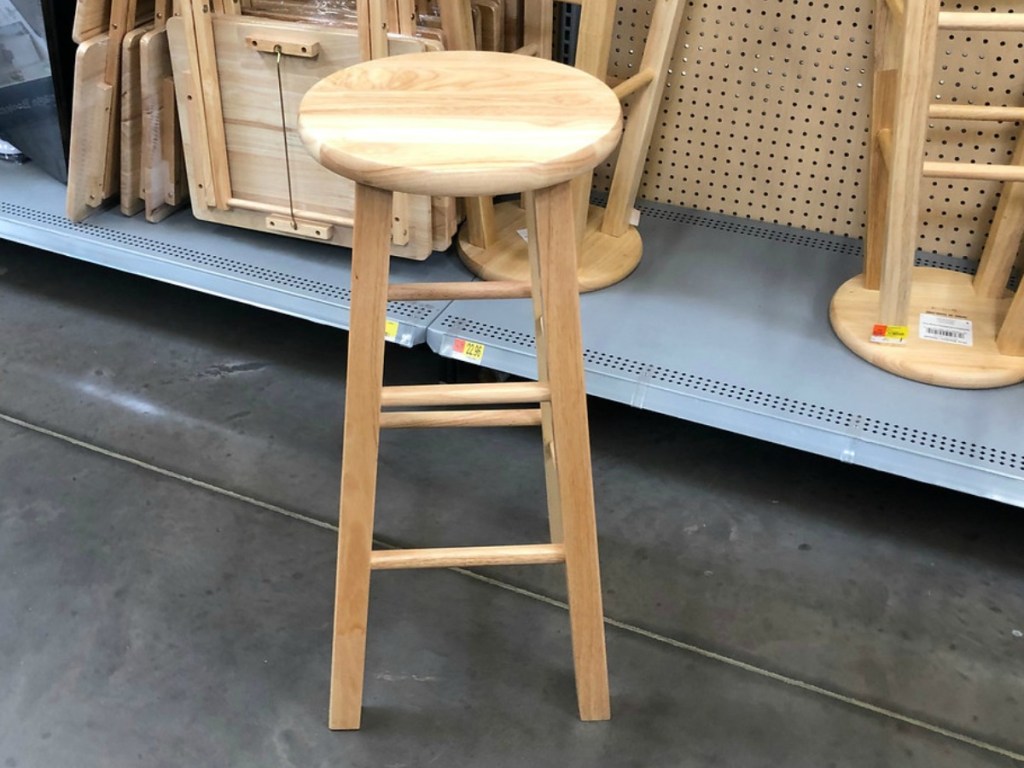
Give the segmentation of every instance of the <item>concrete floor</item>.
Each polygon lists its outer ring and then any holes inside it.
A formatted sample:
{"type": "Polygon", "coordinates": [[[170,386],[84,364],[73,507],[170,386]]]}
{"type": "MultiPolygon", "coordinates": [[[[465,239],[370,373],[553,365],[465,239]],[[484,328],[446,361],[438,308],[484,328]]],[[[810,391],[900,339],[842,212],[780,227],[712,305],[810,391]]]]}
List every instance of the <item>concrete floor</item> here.
{"type": "MultiPolygon", "coordinates": [[[[614,717],[608,724],[577,722],[560,568],[492,569],[482,579],[448,571],[377,574],[373,582],[364,729],[334,734],[325,728],[334,548],[329,522],[336,517],[346,336],[341,332],[0,242],[0,767],[225,766],[1007,766],[1024,759],[1024,512],[607,402],[590,402],[614,717]]],[[[420,546],[540,541],[546,535],[540,445],[530,430],[388,432],[383,440],[377,534],[381,542],[420,546]]],[[[436,382],[443,366],[429,351],[391,348],[387,359],[389,383],[436,382]]]]}

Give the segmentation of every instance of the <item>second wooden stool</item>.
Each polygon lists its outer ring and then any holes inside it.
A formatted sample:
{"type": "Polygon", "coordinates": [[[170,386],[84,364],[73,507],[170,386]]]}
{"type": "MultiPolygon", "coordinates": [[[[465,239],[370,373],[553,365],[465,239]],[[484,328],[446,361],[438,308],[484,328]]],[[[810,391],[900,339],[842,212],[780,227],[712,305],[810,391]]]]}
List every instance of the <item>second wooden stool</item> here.
{"type": "Polygon", "coordinates": [[[609,155],[621,136],[622,114],[616,95],[595,77],[561,64],[509,54],[474,52],[448,52],[398,56],[365,62],[325,78],[308,92],[300,106],[299,127],[308,150],[325,167],[356,182],[347,391],[346,395],[330,715],[330,728],[353,729],[360,726],[370,574],[372,569],[565,563],[579,711],[584,720],[608,719],[610,711],[576,273],[577,253],[571,180],[593,169],[609,155]],[[379,430],[383,427],[501,426],[541,426],[544,441],[551,542],[527,545],[415,550],[372,550],[379,430]],[[539,381],[526,383],[382,387],[387,299],[525,298],[533,297],[539,381]],[[387,285],[393,192],[464,197],[500,195],[525,191],[531,224],[530,282],[387,285]],[[537,404],[536,408],[442,411],[406,410],[417,406],[537,404]]]}

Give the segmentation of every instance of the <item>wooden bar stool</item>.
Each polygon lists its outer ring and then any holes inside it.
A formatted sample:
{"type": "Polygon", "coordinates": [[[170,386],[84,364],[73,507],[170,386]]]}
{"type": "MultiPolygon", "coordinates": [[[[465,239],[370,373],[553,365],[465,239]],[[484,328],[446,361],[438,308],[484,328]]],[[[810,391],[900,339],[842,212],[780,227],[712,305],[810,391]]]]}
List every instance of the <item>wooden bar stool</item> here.
{"type": "Polygon", "coordinates": [[[1011,164],[982,164],[925,160],[928,127],[935,121],[952,120],[1011,122],[1024,120],[1024,107],[938,102],[933,90],[938,35],[954,30],[1024,32],[1024,15],[1010,12],[942,11],[940,0],[875,0],[874,70],[867,222],[863,273],[844,283],[833,297],[829,314],[835,333],[852,351],[873,364],[905,378],[948,387],[967,388],[1001,387],[1024,381],[1024,296],[1018,288],[1016,297],[1006,288],[1024,230],[1024,150],[1020,137],[1011,164]],[[946,269],[915,266],[923,178],[1002,180],[1006,183],[975,278],[946,269]]]}
{"type": "Polygon", "coordinates": [[[299,127],[305,146],[323,166],[356,182],[351,308],[329,725],[339,730],[360,726],[370,570],[565,562],[579,710],[583,720],[606,720],[610,713],[576,275],[577,252],[571,180],[593,169],[609,155],[622,133],[621,109],[613,91],[591,75],[558,63],[509,54],[481,52],[446,52],[406,55],[363,62],[324,79],[309,91],[300,106],[299,127]],[[502,426],[542,426],[552,542],[539,544],[418,550],[372,551],[372,536],[380,427],[502,426]],[[387,299],[524,298],[533,297],[539,369],[537,383],[382,387],[387,299]],[[528,208],[538,237],[531,244],[531,280],[522,282],[387,285],[393,192],[468,197],[517,193],[528,189],[528,208]],[[504,404],[539,404],[534,409],[427,411],[406,409],[427,406],[504,404]]]}

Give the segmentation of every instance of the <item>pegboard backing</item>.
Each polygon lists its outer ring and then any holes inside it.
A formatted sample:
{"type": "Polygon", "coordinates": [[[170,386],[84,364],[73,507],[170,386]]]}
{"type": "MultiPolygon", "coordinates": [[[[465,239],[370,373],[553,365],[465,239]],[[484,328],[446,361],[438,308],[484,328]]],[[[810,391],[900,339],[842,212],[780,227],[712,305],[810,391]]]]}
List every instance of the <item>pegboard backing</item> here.
{"type": "MultiPolygon", "coordinates": [[[[707,0],[689,0],[664,95],[660,125],[656,127],[639,194],[642,199],[854,237],[864,235],[871,89],[873,5],[869,2],[770,2],[737,4],[707,0]]],[[[939,37],[934,87],[935,101],[979,104],[1024,105],[1019,74],[1024,34],[944,32],[939,37]]],[[[998,199],[999,183],[928,179],[923,182],[920,247],[925,250],[978,259],[998,199]]],[[[976,162],[1009,162],[1020,124],[938,121],[929,127],[927,159],[976,162]]],[[[609,74],[616,78],[626,78],[638,68],[650,17],[650,0],[626,0],[619,6],[609,74]]],[[[978,6],[949,1],[942,5],[945,10],[1011,10],[1008,0],[978,6]]],[[[610,169],[606,166],[596,175],[599,188],[607,189],[610,169]]]]}

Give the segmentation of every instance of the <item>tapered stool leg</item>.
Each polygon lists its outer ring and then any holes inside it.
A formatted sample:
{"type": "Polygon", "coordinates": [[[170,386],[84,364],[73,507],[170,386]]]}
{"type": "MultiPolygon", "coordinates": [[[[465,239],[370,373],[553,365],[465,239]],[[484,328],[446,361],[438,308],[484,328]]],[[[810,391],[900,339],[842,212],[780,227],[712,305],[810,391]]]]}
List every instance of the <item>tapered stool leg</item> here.
{"type": "Polygon", "coordinates": [[[534,284],[542,311],[537,356],[546,363],[550,396],[551,430],[554,449],[554,466],[565,551],[571,630],[579,709],[582,720],[602,720],[610,718],[610,706],[592,474],[583,368],[583,352],[579,312],[574,199],[571,181],[534,192],[531,200],[537,244],[531,251],[533,273],[540,276],[539,286],[534,284]]]}
{"type": "Polygon", "coordinates": [[[357,184],[355,196],[349,341],[342,464],[341,493],[329,722],[331,729],[357,729],[360,725],[365,656],[370,569],[377,470],[386,318],[386,304],[393,193],[357,184]]]}

